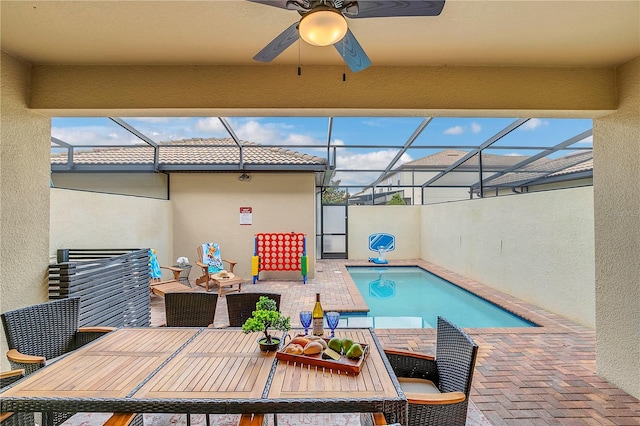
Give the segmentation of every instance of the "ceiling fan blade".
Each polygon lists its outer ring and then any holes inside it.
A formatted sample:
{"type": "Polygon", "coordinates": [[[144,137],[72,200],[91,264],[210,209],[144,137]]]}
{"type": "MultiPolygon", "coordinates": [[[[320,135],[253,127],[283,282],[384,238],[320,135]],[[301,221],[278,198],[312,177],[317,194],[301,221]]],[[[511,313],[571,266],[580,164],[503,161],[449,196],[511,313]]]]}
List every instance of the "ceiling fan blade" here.
{"type": "Polygon", "coordinates": [[[263,48],[263,49],[254,56],[252,59],[263,62],[270,62],[285,50],[299,38],[298,26],[298,22],[295,22],[263,48]]]}
{"type": "Polygon", "coordinates": [[[348,28],[346,35],[338,42],[333,45],[343,58],[346,64],[348,65],[352,72],[357,72],[363,70],[371,65],[371,62],[351,31],[348,28]]]}
{"type": "Polygon", "coordinates": [[[287,9],[287,4],[289,0],[247,0],[249,1],[266,5],[280,8],[285,9],[287,9]]]}
{"type": "Polygon", "coordinates": [[[343,13],[350,18],[366,18],[385,17],[408,16],[438,16],[442,11],[446,0],[413,0],[411,1],[357,0],[357,12],[352,12],[347,8],[343,13]]]}
{"type": "Polygon", "coordinates": [[[298,11],[302,13],[306,13],[309,12],[310,8],[309,0],[247,0],[249,1],[279,8],[298,11]]]}

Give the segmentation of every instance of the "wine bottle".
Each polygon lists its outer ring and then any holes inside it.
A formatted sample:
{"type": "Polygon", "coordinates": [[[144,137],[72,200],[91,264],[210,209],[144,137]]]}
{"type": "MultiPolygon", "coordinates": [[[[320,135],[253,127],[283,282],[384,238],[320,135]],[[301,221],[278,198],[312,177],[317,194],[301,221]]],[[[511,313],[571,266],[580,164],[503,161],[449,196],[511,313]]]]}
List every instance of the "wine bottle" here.
{"type": "Polygon", "coordinates": [[[318,292],[316,295],[316,302],[314,308],[312,312],[313,324],[313,334],[321,337],[324,333],[323,324],[324,318],[324,314],[323,309],[320,302],[320,295],[318,292]]]}

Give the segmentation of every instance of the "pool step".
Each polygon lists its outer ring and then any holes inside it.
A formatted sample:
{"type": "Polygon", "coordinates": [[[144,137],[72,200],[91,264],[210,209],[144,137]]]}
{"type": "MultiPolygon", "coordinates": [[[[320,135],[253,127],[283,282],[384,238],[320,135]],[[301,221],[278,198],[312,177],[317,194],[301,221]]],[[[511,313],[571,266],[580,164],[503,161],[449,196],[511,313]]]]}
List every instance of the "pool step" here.
{"type": "Polygon", "coordinates": [[[386,317],[382,316],[376,317],[357,316],[351,317],[342,317],[339,322],[339,328],[348,327],[363,328],[393,329],[402,328],[434,328],[429,324],[420,317],[386,317]]]}

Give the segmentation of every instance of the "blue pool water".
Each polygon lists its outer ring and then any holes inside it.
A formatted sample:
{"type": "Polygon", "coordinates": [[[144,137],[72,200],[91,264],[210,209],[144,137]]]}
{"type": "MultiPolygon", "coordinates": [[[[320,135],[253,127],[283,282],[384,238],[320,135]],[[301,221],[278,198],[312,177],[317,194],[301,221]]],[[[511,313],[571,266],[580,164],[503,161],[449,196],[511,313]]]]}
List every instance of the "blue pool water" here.
{"type": "Polygon", "coordinates": [[[531,327],[536,325],[509,312],[502,308],[418,267],[347,267],[348,271],[370,309],[366,319],[345,314],[349,326],[370,326],[376,328],[426,328],[435,327],[437,323],[437,316],[442,316],[460,327],[467,328],[500,327],[531,327]]]}

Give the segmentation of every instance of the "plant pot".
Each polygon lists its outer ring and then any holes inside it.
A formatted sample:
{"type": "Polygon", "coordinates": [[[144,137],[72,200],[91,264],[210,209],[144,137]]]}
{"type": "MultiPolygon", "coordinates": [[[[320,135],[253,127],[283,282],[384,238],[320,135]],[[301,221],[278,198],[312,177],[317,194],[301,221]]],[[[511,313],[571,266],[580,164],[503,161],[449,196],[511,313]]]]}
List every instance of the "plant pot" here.
{"type": "Polygon", "coordinates": [[[280,339],[278,338],[272,337],[271,340],[272,343],[266,343],[266,339],[265,337],[261,337],[258,341],[261,351],[266,352],[272,351],[276,351],[279,348],[280,344],[280,339]]]}

